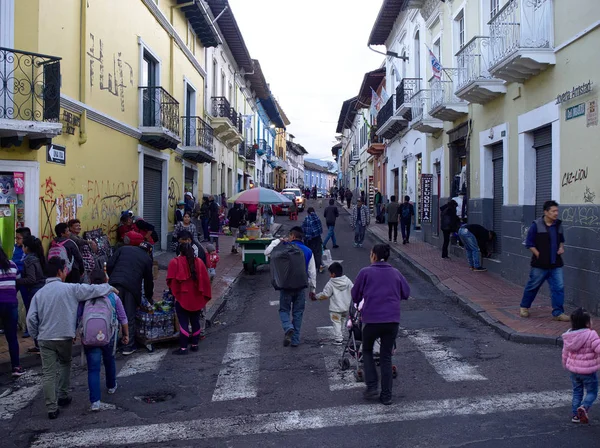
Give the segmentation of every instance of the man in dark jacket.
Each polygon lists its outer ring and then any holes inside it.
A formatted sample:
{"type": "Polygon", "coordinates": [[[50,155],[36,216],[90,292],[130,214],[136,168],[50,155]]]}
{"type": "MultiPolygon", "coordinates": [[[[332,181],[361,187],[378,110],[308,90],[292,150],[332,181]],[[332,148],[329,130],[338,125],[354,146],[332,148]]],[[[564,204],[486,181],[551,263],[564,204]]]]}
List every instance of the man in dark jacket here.
{"type": "Polygon", "coordinates": [[[482,268],[481,257],[483,255],[489,255],[488,242],[492,242],[495,237],[495,233],[478,224],[467,224],[460,227],[458,234],[460,239],[464,246],[470,268],[475,272],[484,272],[488,269],[482,268]]]}
{"type": "Polygon", "coordinates": [[[124,306],[129,324],[129,334],[132,335],[128,344],[122,347],[122,352],[125,356],[135,352],[135,322],[136,308],[142,304],[142,283],[145,296],[149,303],[153,304],[154,281],[152,273],[152,261],[151,257],[152,245],[147,242],[143,242],[138,246],[123,246],[117,250],[107,264],[107,272],[109,276],[109,284],[119,290],[119,294],[124,306]]]}
{"type": "Polygon", "coordinates": [[[345,197],[347,205],[347,208],[350,209],[353,195],[352,190],[351,192],[350,188],[347,188],[345,192],[345,197]]]}
{"type": "Polygon", "coordinates": [[[387,210],[388,232],[389,242],[392,242],[392,235],[394,243],[397,243],[398,227],[399,205],[396,199],[396,195],[391,195],[390,202],[387,206],[387,210]]]}
{"type": "Polygon", "coordinates": [[[405,195],[403,204],[399,207],[399,216],[402,236],[403,240],[403,244],[409,244],[410,230],[413,220],[414,215],[415,217],[414,206],[410,202],[410,197],[407,195],[405,195]]]}
{"type": "Polygon", "coordinates": [[[74,241],[70,239],[70,231],[66,223],[60,223],[55,226],[56,239],[55,237],[52,244],[64,245],[65,251],[66,249],[68,259],[72,262],[71,270],[66,278],[65,283],[80,283],[82,273],[84,273],[84,262],[78,247],[74,241]]]}
{"type": "Polygon", "coordinates": [[[564,251],[564,237],[561,222],[558,218],[558,203],[552,200],[544,202],[544,216],[534,221],[529,229],[524,245],[532,252],[530,276],[524,292],[520,306],[520,316],[525,318],[529,317],[529,310],[543,282],[547,280],[551,291],[552,312],[553,320],[569,322],[570,318],[564,312],[564,298],[563,265],[562,255],[564,251]]]}
{"type": "Polygon", "coordinates": [[[375,207],[375,216],[376,218],[380,216],[382,203],[383,201],[383,197],[380,191],[376,188],[375,189],[374,201],[375,207]]]}
{"type": "Polygon", "coordinates": [[[322,231],[322,225],[320,220],[313,207],[309,207],[307,210],[307,215],[304,220],[301,227],[304,235],[304,243],[308,248],[312,250],[314,256],[316,268],[318,272],[322,272],[324,267],[321,263],[322,261],[323,242],[321,237],[322,231]]]}
{"type": "Polygon", "coordinates": [[[246,215],[245,209],[242,209],[240,204],[235,203],[233,208],[229,209],[228,215],[229,225],[232,234],[233,240],[232,253],[238,253],[238,246],[236,242],[238,235],[238,231],[240,226],[244,223],[246,215]]]}
{"type": "Polygon", "coordinates": [[[329,199],[329,206],[325,208],[324,215],[326,223],[328,229],[328,233],[323,243],[323,248],[326,248],[327,243],[331,238],[333,245],[334,249],[339,247],[336,242],[335,229],[336,220],[339,216],[339,212],[335,203],[335,199],[329,199]]]}
{"type": "Polygon", "coordinates": [[[448,259],[448,248],[450,240],[450,234],[457,231],[460,223],[460,221],[457,215],[457,210],[458,204],[455,200],[451,200],[439,209],[442,213],[441,220],[441,229],[444,237],[442,251],[442,258],[448,259]]]}

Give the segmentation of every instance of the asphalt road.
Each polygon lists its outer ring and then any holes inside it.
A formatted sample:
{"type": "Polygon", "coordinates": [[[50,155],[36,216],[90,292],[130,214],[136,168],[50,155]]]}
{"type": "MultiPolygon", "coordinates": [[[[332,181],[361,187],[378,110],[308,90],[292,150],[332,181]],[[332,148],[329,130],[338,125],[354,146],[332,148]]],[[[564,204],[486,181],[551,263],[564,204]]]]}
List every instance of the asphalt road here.
{"type": "MultiPolygon", "coordinates": [[[[362,400],[363,385],[356,382],[350,372],[341,372],[335,366],[342,348],[333,346],[325,339],[330,325],[327,302],[307,302],[299,348],[282,347],[283,332],[278,317],[278,293],[271,288],[268,267],[260,267],[257,276],[242,276],[232,289],[225,309],[198,352],[183,358],[161,348],[151,355],[139,352],[129,358],[118,358],[119,388],[115,396],[102,395],[109,408],[97,414],[89,413],[85,368],[73,367],[73,404],[54,421],[47,420],[42,395],[36,392],[37,372],[12,384],[3,376],[2,386],[12,386],[19,409],[10,406],[10,396],[0,399],[0,432],[3,436],[2,447],[146,446],[151,447],[338,447],[535,447],[600,446],[600,424],[592,408],[590,426],[570,423],[570,380],[560,363],[560,348],[517,344],[505,340],[445,298],[438,290],[413,273],[410,267],[396,259],[390,261],[404,274],[412,288],[412,299],[403,304],[402,321],[394,362],[400,372],[394,382],[394,406],[385,406],[362,400]],[[146,403],[147,395],[160,401],[146,403]]],[[[341,260],[347,275],[352,279],[369,261],[369,248],[376,242],[367,235],[364,248],[353,248],[347,214],[343,211],[336,232],[341,247],[332,251],[334,260],[341,260]]],[[[318,277],[318,291],[324,286],[329,276],[325,272],[318,277]]],[[[283,234],[291,226],[287,218],[281,217],[283,234]]],[[[323,208],[313,202],[320,216],[323,208]]]]}

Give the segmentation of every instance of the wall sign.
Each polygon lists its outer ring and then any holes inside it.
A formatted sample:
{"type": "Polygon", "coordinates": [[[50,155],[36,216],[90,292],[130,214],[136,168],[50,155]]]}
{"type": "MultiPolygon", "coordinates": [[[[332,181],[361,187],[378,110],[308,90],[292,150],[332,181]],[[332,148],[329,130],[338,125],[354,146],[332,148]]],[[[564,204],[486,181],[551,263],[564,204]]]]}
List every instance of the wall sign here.
{"type": "Polygon", "coordinates": [[[565,119],[568,120],[579,117],[585,115],[586,105],[585,103],[581,103],[574,106],[568,107],[565,114],[566,114],[565,119]]]}
{"type": "Polygon", "coordinates": [[[421,174],[421,208],[421,223],[430,223],[432,219],[431,215],[432,199],[433,174],[421,174]]]}
{"type": "Polygon", "coordinates": [[[47,163],[54,163],[64,165],[66,164],[66,147],[51,144],[47,146],[47,163]]]}
{"type": "Polygon", "coordinates": [[[587,83],[584,83],[578,86],[574,86],[572,89],[565,92],[561,94],[557,95],[555,104],[562,104],[582,95],[592,92],[592,81],[588,81],[587,83]]]}
{"type": "Polygon", "coordinates": [[[587,102],[587,116],[586,114],[587,127],[594,126],[598,126],[598,100],[597,98],[587,102]]]}

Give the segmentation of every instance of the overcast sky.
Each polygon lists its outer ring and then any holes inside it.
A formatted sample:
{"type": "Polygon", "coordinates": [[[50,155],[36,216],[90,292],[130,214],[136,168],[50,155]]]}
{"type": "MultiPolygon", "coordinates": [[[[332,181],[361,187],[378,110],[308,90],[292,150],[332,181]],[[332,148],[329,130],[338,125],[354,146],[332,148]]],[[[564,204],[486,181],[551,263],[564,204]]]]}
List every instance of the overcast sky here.
{"type": "Polygon", "coordinates": [[[303,145],[309,152],[309,158],[330,158],[339,114],[343,101],[357,95],[364,73],[379,68],[384,57],[367,49],[367,41],[382,1],[377,0],[228,0],[252,58],[259,60],[266,79],[273,93],[291,122],[287,130],[296,136],[295,141],[303,145]]]}

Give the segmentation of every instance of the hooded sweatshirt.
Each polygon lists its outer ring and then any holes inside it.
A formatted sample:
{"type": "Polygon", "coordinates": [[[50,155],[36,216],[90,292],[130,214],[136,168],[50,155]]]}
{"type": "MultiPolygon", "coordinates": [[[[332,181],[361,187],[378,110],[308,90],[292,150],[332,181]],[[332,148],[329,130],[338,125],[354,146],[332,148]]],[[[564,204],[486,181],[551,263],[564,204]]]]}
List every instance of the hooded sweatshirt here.
{"type": "Polygon", "coordinates": [[[562,335],[563,342],[562,361],[564,367],[571,372],[585,375],[594,373],[600,369],[600,339],[596,331],[587,328],[573,331],[572,329],[562,335]]]}
{"type": "Polygon", "coordinates": [[[170,261],[167,272],[167,284],[170,288],[176,300],[181,306],[185,310],[193,312],[202,310],[211,299],[212,296],[210,279],[205,264],[198,258],[194,259],[197,280],[194,280],[191,275],[187,259],[182,256],[178,256],[170,261]]]}
{"type": "Polygon", "coordinates": [[[352,298],[351,295],[351,291],[353,284],[351,280],[346,276],[344,275],[340,277],[331,278],[326,285],[322,293],[319,294],[321,299],[330,299],[329,312],[342,313],[348,312],[352,298]]]}

